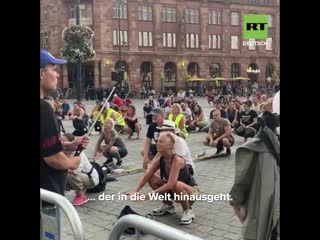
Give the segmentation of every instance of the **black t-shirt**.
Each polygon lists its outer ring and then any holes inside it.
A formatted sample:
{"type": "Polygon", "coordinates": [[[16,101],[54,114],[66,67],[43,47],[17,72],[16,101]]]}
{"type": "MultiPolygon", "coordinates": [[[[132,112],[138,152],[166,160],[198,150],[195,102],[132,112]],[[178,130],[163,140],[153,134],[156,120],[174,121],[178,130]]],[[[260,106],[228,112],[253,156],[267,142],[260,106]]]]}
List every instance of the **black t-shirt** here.
{"type": "Polygon", "coordinates": [[[161,130],[157,129],[157,124],[155,123],[151,123],[148,128],[147,134],[146,137],[151,139],[151,140],[153,139],[156,143],[159,137],[160,131],[161,130]]]}
{"type": "MultiPolygon", "coordinates": [[[[250,111],[251,112],[247,113],[244,111],[241,112],[241,118],[244,125],[246,126],[252,123],[255,117],[256,118],[257,118],[257,114],[254,110],[250,110],[250,111]]],[[[255,125],[253,126],[251,127],[253,127],[257,126],[255,125]]]]}
{"type": "Polygon", "coordinates": [[[56,116],[51,106],[44,100],[40,98],[40,188],[55,192],[61,195],[65,195],[64,194],[66,183],[67,170],[61,170],[55,169],[51,167],[47,164],[43,158],[56,154],[63,150],[61,141],[60,140],[60,132],[56,116]]]}

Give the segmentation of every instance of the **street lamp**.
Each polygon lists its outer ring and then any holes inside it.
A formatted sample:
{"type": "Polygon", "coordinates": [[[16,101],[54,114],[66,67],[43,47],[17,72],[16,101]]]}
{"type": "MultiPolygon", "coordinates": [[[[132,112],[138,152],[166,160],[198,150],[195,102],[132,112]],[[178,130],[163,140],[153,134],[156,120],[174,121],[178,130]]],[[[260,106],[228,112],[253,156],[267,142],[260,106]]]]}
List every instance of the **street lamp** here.
{"type": "Polygon", "coordinates": [[[120,68],[122,67],[121,54],[121,50],[120,35],[120,16],[121,12],[120,5],[121,7],[120,2],[124,3],[120,0],[117,0],[118,16],[118,37],[119,53],[119,60],[120,68]]]}
{"type": "MultiPolygon", "coordinates": [[[[77,100],[80,101],[81,97],[81,63],[80,56],[77,63],[77,73],[76,86],[76,90],[77,100]]],[[[80,25],[80,0],[76,0],[76,25],[80,25]]]]}

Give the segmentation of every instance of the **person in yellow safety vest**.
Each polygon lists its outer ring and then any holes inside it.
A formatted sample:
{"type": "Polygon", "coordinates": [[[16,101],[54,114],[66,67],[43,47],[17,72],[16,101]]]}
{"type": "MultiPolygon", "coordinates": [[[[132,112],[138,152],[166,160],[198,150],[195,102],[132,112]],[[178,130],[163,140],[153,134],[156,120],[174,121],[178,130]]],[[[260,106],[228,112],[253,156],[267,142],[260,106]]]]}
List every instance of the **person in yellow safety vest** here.
{"type": "Polygon", "coordinates": [[[179,136],[183,137],[185,139],[187,138],[188,134],[185,123],[186,123],[186,119],[182,112],[181,106],[177,103],[176,103],[172,105],[172,114],[171,112],[168,116],[168,120],[175,122],[175,126],[180,129],[180,131],[179,136]]]}
{"type": "Polygon", "coordinates": [[[100,122],[100,123],[104,123],[105,119],[111,118],[116,122],[115,129],[118,133],[119,132],[124,129],[125,123],[125,122],[122,115],[113,109],[111,108],[110,107],[108,102],[106,105],[106,108],[102,113],[99,118],[100,122]]]}

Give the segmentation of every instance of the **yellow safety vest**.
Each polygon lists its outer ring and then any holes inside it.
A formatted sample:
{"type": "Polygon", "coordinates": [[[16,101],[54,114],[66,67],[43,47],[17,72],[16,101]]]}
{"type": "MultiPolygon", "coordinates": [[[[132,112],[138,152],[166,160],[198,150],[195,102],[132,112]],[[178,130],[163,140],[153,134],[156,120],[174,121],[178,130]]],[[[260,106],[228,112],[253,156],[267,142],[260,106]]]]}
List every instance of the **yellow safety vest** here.
{"type": "Polygon", "coordinates": [[[110,108],[106,110],[105,109],[104,113],[101,114],[99,119],[100,119],[101,124],[104,124],[105,119],[111,118],[112,113],[115,112],[116,116],[116,125],[123,126],[125,126],[125,122],[121,114],[120,114],[113,109],[111,108],[110,108]]]}
{"type": "MultiPolygon", "coordinates": [[[[176,118],[174,122],[175,122],[175,126],[178,128],[179,128],[179,124],[181,120],[184,115],[180,113],[179,113],[176,118]]],[[[185,124],[184,123],[183,129],[179,129],[181,130],[180,132],[186,139],[188,136],[188,132],[187,132],[185,124]]],[[[168,120],[173,121],[172,118],[173,120],[173,115],[171,112],[168,117],[168,120]]]]}

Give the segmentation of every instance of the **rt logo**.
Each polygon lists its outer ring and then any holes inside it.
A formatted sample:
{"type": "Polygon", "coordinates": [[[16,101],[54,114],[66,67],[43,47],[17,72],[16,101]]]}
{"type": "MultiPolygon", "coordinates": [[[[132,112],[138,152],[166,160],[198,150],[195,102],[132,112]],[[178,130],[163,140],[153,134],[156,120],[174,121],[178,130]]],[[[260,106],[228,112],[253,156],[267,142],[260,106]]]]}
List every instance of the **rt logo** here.
{"type": "Polygon", "coordinates": [[[268,16],[266,15],[261,15],[252,14],[248,15],[244,15],[243,32],[243,38],[246,39],[267,39],[268,37],[268,16]]]}

